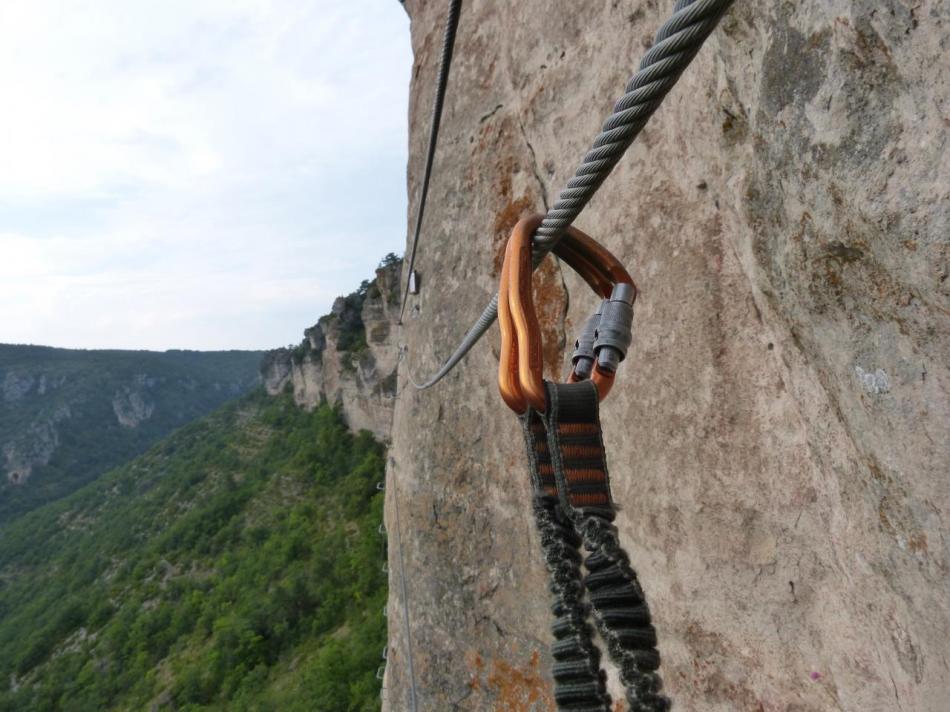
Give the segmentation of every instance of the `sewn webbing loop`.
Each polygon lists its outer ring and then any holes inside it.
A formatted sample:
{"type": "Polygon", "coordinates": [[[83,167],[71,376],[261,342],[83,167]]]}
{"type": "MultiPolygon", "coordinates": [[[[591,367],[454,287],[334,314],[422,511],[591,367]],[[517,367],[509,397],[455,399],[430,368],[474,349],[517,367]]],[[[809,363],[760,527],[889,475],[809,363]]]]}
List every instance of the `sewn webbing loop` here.
{"type": "Polygon", "coordinates": [[[560,501],[565,511],[596,509],[604,519],[614,519],[614,508],[611,497],[598,411],[599,398],[595,384],[589,380],[575,383],[563,384],[545,383],[547,395],[548,409],[542,416],[560,501]]]}

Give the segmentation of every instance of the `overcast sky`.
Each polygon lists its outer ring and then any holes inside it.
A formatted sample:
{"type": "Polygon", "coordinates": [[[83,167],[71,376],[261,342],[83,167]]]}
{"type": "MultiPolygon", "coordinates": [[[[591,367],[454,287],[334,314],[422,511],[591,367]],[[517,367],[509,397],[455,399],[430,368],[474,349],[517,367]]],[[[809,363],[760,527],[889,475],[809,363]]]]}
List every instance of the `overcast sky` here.
{"type": "Polygon", "coordinates": [[[411,63],[407,17],[398,0],[1,0],[0,15],[0,342],[91,348],[270,348],[300,341],[303,329],[328,310],[334,296],[354,290],[388,251],[401,253],[405,243],[405,177],[408,85],[411,63]]]}

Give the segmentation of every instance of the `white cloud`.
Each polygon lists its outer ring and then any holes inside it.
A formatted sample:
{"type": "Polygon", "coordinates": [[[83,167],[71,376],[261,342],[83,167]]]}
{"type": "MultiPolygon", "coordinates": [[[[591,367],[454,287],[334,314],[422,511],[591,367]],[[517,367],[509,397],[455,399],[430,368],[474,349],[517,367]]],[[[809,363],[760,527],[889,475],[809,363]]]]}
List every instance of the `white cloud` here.
{"type": "Polygon", "coordinates": [[[5,0],[0,6],[0,201],[0,341],[91,347],[193,348],[268,347],[298,340],[301,330],[327,309],[334,295],[354,289],[386,251],[399,251],[404,244],[406,123],[410,54],[407,17],[396,0],[252,0],[154,1],[5,0]]]}

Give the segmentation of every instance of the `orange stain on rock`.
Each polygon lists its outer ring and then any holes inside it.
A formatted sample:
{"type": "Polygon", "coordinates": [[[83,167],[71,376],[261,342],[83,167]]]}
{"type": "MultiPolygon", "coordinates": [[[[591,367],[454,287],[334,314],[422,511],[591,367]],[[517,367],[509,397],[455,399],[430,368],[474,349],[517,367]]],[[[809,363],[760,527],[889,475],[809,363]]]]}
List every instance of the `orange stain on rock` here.
{"type": "Polygon", "coordinates": [[[490,709],[507,712],[553,712],[556,708],[548,681],[540,673],[540,653],[534,650],[527,665],[515,666],[504,660],[491,659],[488,663],[477,653],[467,656],[473,669],[469,685],[474,690],[482,690],[485,694],[485,700],[491,703],[490,709]]]}
{"type": "MultiPolygon", "coordinates": [[[[522,217],[544,210],[538,196],[529,191],[517,196],[512,177],[522,169],[513,156],[523,155],[523,151],[513,137],[517,135],[517,126],[509,115],[495,121],[487,121],[481,128],[469,170],[469,183],[474,187],[481,179],[477,166],[491,177],[492,202],[499,206],[495,210],[490,233],[493,276],[499,278],[504,258],[505,246],[513,228],[522,217]],[[480,160],[474,157],[486,157],[480,160]]],[[[533,283],[533,292],[543,340],[543,354],[545,377],[558,381],[565,377],[560,372],[567,340],[564,331],[564,323],[568,302],[568,297],[557,261],[549,256],[535,273],[533,283]]]]}
{"type": "Polygon", "coordinates": [[[533,283],[533,295],[537,314],[542,331],[544,371],[547,378],[554,381],[562,381],[566,374],[559,373],[562,366],[566,339],[564,324],[568,303],[567,291],[562,279],[559,267],[554,257],[548,256],[534,274],[533,283]]]}
{"type": "MultiPolygon", "coordinates": [[[[500,211],[496,214],[493,225],[492,241],[493,265],[493,276],[500,276],[507,241],[514,227],[521,218],[531,214],[536,210],[534,203],[529,196],[525,195],[517,199],[508,201],[500,211]]],[[[507,183],[510,191],[510,178],[508,178],[507,183]]]]}

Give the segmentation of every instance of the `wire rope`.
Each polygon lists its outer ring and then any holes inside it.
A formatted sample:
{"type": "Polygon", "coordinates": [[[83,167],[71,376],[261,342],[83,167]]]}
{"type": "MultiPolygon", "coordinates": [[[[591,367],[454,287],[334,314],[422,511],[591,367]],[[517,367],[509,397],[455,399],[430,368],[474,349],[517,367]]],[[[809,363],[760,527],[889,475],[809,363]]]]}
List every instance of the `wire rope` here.
{"type": "Polygon", "coordinates": [[[460,15],[462,0],[449,0],[449,5],[445,28],[435,96],[433,107],[428,145],[414,232],[406,277],[406,283],[399,314],[398,324],[402,324],[405,308],[407,304],[424,214],[441,120],[442,111],[453,54],[456,33],[460,15]]]}
{"type": "MultiPolygon", "coordinates": [[[[557,201],[549,210],[534,236],[534,263],[536,267],[582,211],[681,76],[734,0],[677,0],[672,16],[659,28],[652,47],[642,59],[638,70],[627,83],[624,94],[618,101],[573,177],[561,192],[557,201]]],[[[453,352],[438,371],[425,381],[414,385],[419,390],[433,386],[452,370],[481,338],[497,317],[498,295],[495,294],[453,352]]]]}

